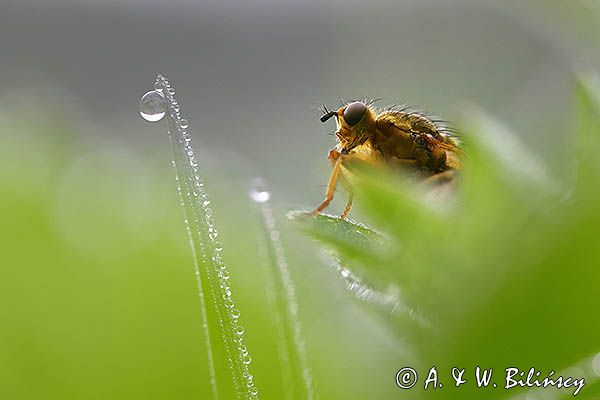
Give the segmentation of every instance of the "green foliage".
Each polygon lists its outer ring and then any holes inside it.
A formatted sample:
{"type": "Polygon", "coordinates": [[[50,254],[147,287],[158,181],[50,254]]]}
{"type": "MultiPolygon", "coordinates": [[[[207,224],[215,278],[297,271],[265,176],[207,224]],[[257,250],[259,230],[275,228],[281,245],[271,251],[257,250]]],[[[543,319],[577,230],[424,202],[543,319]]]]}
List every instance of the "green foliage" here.
{"type": "MultiPolygon", "coordinates": [[[[274,191],[273,209],[293,281],[316,393],[320,399],[467,398],[508,398],[520,390],[474,389],[471,383],[454,389],[448,368],[478,365],[500,371],[509,366],[561,371],[566,367],[589,380],[578,398],[598,397],[597,377],[588,359],[599,351],[598,293],[600,250],[596,240],[600,217],[598,182],[600,174],[600,103],[596,80],[588,76],[577,86],[572,163],[544,166],[502,126],[479,111],[470,109],[464,123],[467,163],[455,201],[437,203],[391,175],[363,176],[357,186],[356,210],[351,214],[361,224],[325,215],[287,225],[274,191]],[[296,230],[298,226],[340,256],[341,263],[378,291],[396,286],[400,305],[387,308],[351,303],[343,281],[317,257],[321,247],[296,230]],[[421,378],[417,387],[405,392],[394,385],[393,376],[404,365],[418,368],[421,378]],[[438,368],[444,389],[422,391],[424,371],[434,365],[438,368]]],[[[207,352],[192,263],[167,152],[145,147],[147,140],[130,147],[77,136],[71,127],[30,121],[29,114],[18,124],[11,117],[0,122],[0,208],[4,211],[0,228],[0,325],[0,399],[46,398],[124,399],[211,398],[207,352]]],[[[247,181],[206,162],[200,155],[227,264],[253,358],[250,365],[263,399],[282,399],[287,390],[281,381],[273,311],[269,308],[256,237],[257,218],[246,196],[247,181]]],[[[230,374],[226,359],[216,364],[217,377],[230,374]]],[[[163,130],[156,126],[156,141],[164,148],[163,130]]]]}
{"type": "MultiPolygon", "coordinates": [[[[509,132],[480,111],[471,110],[463,125],[466,142],[465,166],[455,200],[436,201],[394,177],[372,174],[360,176],[356,187],[358,208],[371,223],[383,232],[386,245],[380,245],[381,237],[362,225],[326,216],[301,224],[311,235],[338,253],[351,269],[370,282],[384,282],[398,286],[402,302],[422,315],[428,323],[423,325],[414,319],[395,319],[393,313],[388,313],[389,324],[397,330],[405,346],[417,354],[422,379],[429,368],[435,365],[445,386],[441,389],[423,391],[422,382],[409,391],[411,398],[505,398],[519,393],[519,389],[476,389],[474,383],[455,388],[449,372],[452,367],[466,368],[471,377],[475,367],[493,368],[499,376],[509,366],[528,371],[532,366],[546,374],[551,370],[560,371],[568,367],[588,381],[579,398],[596,398],[599,389],[594,384],[599,375],[592,370],[590,358],[600,351],[600,295],[600,247],[597,242],[600,219],[600,155],[600,92],[586,78],[577,87],[576,149],[573,165],[553,165],[554,170],[576,171],[576,177],[551,180],[549,170],[509,132]]],[[[505,383],[497,378],[499,388],[505,383]]]]}
{"type": "Polygon", "coordinates": [[[177,189],[180,196],[193,257],[203,321],[204,334],[207,346],[210,381],[213,400],[221,397],[252,400],[258,398],[258,391],[249,367],[252,358],[245,343],[245,327],[239,323],[240,311],[235,306],[232,289],[230,285],[230,273],[223,259],[223,247],[213,216],[210,199],[204,187],[191,143],[191,138],[187,132],[188,123],[183,121],[179,112],[180,108],[175,98],[175,92],[166,78],[159,75],[154,86],[164,95],[168,133],[173,151],[173,163],[176,173],[177,189]],[[229,373],[217,373],[227,368],[229,373]]]}

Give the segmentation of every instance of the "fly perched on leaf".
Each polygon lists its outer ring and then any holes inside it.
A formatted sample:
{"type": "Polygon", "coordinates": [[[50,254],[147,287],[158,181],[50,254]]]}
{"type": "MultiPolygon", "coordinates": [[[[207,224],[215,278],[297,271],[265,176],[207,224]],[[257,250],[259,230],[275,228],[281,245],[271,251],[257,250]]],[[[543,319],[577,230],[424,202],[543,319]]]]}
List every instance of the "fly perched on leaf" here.
{"type": "Polygon", "coordinates": [[[323,211],[332,200],[338,180],[349,190],[347,206],[340,217],[345,218],[352,207],[353,193],[348,177],[350,173],[348,166],[356,162],[361,162],[379,167],[398,169],[433,183],[442,183],[454,180],[461,165],[459,158],[461,154],[458,141],[450,129],[444,126],[442,121],[432,119],[421,112],[412,112],[407,108],[393,106],[378,110],[373,105],[374,101],[354,101],[343,104],[337,111],[329,111],[326,106],[322,106],[323,116],[319,119],[323,122],[336,117],[336,129],[337,145],[329,151],[328,158],[333,167],[327,188],[325,199],[311,214],[315,215],[323,211]]]}

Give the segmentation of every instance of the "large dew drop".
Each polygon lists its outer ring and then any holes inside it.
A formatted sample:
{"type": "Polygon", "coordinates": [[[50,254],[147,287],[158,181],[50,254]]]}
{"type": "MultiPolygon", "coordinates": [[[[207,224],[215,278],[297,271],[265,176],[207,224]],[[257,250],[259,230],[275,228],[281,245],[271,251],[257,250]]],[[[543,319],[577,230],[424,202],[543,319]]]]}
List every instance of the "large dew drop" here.
{"type": "Polygon", "coordinates": [[[163,91],[153,90],[144,94],[140,100],[139,104],[140,114],[144,119],[150,122],[156,122],[161,120],[165,116],[166,110],[165,98],[162,92],[163,91]]]}

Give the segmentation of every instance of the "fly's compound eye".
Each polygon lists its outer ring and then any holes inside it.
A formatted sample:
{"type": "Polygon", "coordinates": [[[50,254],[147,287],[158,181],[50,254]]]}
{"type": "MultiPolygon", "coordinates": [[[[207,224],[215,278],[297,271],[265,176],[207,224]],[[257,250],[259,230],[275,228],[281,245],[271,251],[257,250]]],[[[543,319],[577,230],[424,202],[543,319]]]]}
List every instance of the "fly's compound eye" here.
{"type": "Polygon", "coordinates": [[[364,103],[360,102],[353,102],[348,105],[345,109],[343,115],[344,120],[349,126],[353,126],[359,123],[362,119],[366,113],[367,107],[364,103]]]}

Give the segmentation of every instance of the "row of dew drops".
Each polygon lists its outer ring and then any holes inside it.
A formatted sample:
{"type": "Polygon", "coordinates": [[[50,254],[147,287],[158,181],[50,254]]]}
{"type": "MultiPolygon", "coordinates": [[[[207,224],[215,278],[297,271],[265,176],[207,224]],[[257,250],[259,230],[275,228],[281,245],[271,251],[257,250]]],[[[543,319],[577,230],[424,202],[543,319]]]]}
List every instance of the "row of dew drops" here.
{"type": "MultiPolygon", "coordinates": [[[[209,263],[203,263],[208,268],[207,275],[210,282],[211,294],[217,308],[220,327],[230,332],[221,332],[229,355],[231,368],[240,373],[243,380],[240,390],[246,399],[258,399],[258,390],[249,371],[249,365],[252,360],[247,348],[244,344],[244,327],[238,323],[240,313],[233,302],[231,289],[229,283],[230,274],[222,258],[223,245],[218,239],[218,233],[215,227],[210,206],[210,201],[198,172],[198,166],[191,143],[191,138],[187,131],[190,122],[180,116],[180,107],[175,98],[175,92],[165,77],[159,75],[154,85],[155,89],[143,95],[139,104],[140,114],[146,121],[155,122],[162,120],[166,115],[174,125],[171,129],[177,132],[171,132],[171,140],[178,140],[187,159],[187,164],[182,167],[189,171],[193,182],[186,182],[192,185],[192,196],[197,199],[196,203],[203,216],[203,223],[206,230],[209,243],[200,243],[201,255],[204,260],[212,260],[213,271],[210,271],[209,263]],[[231,358],[230,344],[235,346],[236,359],[231,358]],[[220,305],[224,306],[226,322],[222,320],[223,315],[218,309],[220,305]],[[218,298],[215,292],[219,293],[222,299],[218,298]],[[228,339],[234,343],[227,343],[228,339]],[[173,137],[178,134],[178,138],[173,137]]],[[[214,369],[212,365],[211,382],[216,393],[214,369]]],[[[181,190],[181,181],[179,185],[182,203],[186,200],[181,190]]],[[[187,228],[192,236],[190,222],[186,219],[187,228]]],[[[196,277],[200,279],[200,271],[196,265],[196,277]]],[[[232,377],[237,387],[236,371],[232,377]]],[[[203,299],[202,290],[199,284],[200,296],[203,299]]],[[[207,322],[203,321],[207,330],[207,322]]],[[[174,164],[178,161],[175,156],[174,164]]]]}

